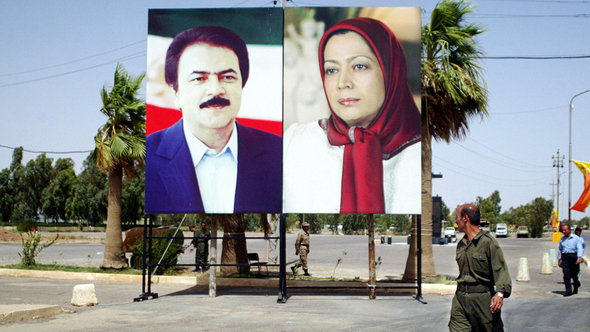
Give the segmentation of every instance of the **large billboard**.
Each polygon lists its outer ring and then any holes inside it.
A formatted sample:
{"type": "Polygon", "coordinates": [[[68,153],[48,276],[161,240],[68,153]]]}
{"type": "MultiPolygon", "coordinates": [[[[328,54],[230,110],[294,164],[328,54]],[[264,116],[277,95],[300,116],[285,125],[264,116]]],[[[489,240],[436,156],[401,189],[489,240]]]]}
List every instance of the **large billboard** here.
{"type": "Polygon", "coordinates": [[[281,137],[282,133],[282,10],[275,8],[251,9],[155,9],[149,11],[147,88],[145,213],[281,213],[282,167],[281,137]]]}
{"type": "Polygon", "coordinates": [[[285,8],[284,112],[283,163],[283,211],[287,213],[364,213],[421,214],[421,124],[419,107],[420,103],[420,8],[372,8],[285,8]]]}
{"type": "Polygon", "coordinates": [[[157,9],[149,11],[146,133],[146,213],[365,213],[421,214],[420,33],[420,8],[290,8],[209,9],[157,9]]]}

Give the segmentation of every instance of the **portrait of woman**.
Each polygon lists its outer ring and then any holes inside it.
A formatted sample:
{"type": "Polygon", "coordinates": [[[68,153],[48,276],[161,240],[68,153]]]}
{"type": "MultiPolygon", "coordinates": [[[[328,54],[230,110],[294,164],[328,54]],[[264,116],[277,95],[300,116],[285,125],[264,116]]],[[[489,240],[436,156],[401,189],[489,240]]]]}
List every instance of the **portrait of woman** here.
{"type": "Polygon", "coordinates": [[[407,83],[406,61],[402,45],[391,30],[382,22],[371,18],[361,17],[344,20],[327,29],[319,43],[319,69],[330,113],[328,118],[306,123],[295,123],[284,133],[283,148],[284,153],[283,166],[284,171],[283,212],[314,213],[421,213],[421,118],[407,83]]]}

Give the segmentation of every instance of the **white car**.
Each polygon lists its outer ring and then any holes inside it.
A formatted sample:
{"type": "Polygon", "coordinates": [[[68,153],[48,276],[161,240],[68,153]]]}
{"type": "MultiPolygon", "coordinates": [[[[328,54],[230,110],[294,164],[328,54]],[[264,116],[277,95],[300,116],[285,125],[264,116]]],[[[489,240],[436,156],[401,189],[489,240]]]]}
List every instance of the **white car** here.
{"type": "Polygon", "coordinates": [[[444,231],[444,237],[449,238],[454,238],[456,236],[456,232],[454,227],[446,227],[444,231]]]}
{"type": "Polygon", "coordinates": [[[507,237],[508,233],[506,224],[497,224],[495,234],[497,238],[502,237],[507,237]]]}

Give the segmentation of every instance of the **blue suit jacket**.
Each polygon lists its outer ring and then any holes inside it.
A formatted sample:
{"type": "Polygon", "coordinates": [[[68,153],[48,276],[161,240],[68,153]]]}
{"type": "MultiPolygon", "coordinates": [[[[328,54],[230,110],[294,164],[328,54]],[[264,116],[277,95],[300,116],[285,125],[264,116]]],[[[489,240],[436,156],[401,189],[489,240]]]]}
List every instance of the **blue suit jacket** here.
{"type": "MultiPolygon", "coordinates": [[[[200,194],[198,182],[189,149],[185,139],[181,119],[171,127],[154,133],[147,136],[146,145],[145,211],[150,214],[154,213],[205,213],[200,194]]],[[[236,121],[236,127],[238,131],[238,168],[234,206],[234,213],[280,213],[282,208],[282,145],[280,136],[240,125],[236,121]]]]}

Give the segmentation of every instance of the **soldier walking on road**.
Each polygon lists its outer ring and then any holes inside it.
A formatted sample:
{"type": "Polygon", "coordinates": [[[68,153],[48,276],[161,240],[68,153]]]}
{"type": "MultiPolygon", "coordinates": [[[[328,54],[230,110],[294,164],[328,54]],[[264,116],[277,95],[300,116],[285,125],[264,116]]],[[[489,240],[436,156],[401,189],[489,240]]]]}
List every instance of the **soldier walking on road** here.
{"type": "Polygon", "coordinates": [[[457,245],[456,258],[460,273],[457,279],[457,290],[452,301],[451,315],[449,325],[449,331],[503,331],[503,324],[501,318],[501,309],[503,305],[503,299],[509,297],[511,293],[511,281],[503,253],[496,239],[486,231],[479,228],[480,220],[480,215],[478,207],[472,204],[466,204],[458,207],[456,220],[459,230],[466,234],[457,245]]]}
{"type": "Polygon", "coordinates": [[[563,235],[559,242],[558,259],[558,266],[563,269],[563,277],[566,290],[563,296],[570,296],[578,293],[578,289],[580,286],[580,282],[578,277],[583,254],[582,244],[579,240],[578,236],[574,234],[571,234],[571,230],[570,226],[562,223],[561,228],[563,235]],[[572,293],[571,281],[573,279],[573,291],[572,293]]]}
{"type": "Polygon", "coordinates": [[[297,270],[299,266],[303,266],[304,276],[312,276],[308,273],[307,256],[310,250],[309,249],[310,246],[309,225],[306,221],[302,225],[302,230],[298,234],[295,244],[296,255],[299,255],[300,258],[298,262],[293,266],[291,268],[293,272],[293,275],[297,275],[297,270]]]}
{"type": "Polygon", "coordinates": [[[205,222],[201,222],[201,228],[195,228],[192,243],[196,251],[195,256],[195,263],[196,267],[192,272],[197,272],[202,270],[204,272],[209,269],[207,258],[208,260],[208,243],[211,236],[207,229],[205,222]]]}

